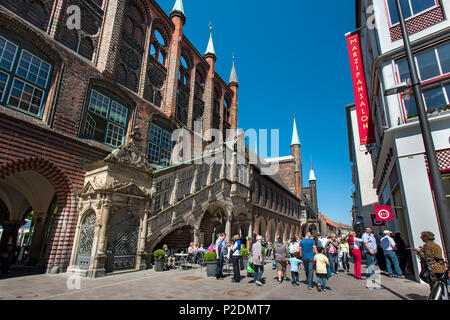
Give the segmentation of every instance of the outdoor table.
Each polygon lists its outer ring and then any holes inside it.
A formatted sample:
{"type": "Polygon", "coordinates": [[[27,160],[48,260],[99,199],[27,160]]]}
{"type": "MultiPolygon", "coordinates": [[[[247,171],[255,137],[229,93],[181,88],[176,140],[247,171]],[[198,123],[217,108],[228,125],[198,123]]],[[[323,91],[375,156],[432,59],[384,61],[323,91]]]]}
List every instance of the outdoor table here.
{"type": "Polygon", "coordinates": [[[187,259],[188,253],[175,253],[174,255],[176,258],[176,262],[178,262],[179,263],[179,267],[183,268],[182,267],[182,265],[186,266],[187,259]],[[180,261],[183,260],[183,264],[180,263],[180,261]]]}

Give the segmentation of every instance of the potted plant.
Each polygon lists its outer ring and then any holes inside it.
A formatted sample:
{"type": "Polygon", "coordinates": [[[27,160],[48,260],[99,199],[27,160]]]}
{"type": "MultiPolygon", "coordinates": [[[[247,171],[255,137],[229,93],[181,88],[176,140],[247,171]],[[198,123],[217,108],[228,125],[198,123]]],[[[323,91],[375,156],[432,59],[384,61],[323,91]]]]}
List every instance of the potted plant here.
{"type": "Polygon", "coordinates": [[[153,255],[155,259],[155,266],[154,268],[156,272],[160,272],[164,270],[164,263],[165,251],[161,249],[157,249],[159,250],[154,251],[153,255]]]}
{"type": "Polygon", "coordinates": [[[240,263],[240,268],[241,270],[245,270],[246,267],[248,262],[249,250],[245,248],[241,248],[240,252],[241,256],[240,263]]]}
{"type": "Polygon", "coordinates": [[[204,255],[204,259],[206,266],[207,276],[210,277],[214,277],[216,274],[216,253],[214,252],[208,252],[204,255]]]}

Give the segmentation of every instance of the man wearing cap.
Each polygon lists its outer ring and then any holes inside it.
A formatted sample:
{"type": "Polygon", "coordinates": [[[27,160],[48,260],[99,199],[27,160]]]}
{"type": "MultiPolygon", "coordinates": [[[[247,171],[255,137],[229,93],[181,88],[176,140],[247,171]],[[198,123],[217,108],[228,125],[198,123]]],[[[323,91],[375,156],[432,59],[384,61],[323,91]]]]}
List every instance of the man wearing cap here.
{"type": "Polygon", "coordinates": [[[396,250],[396,246],[395,242],[391,236],[391,232],[388,230],[384,230],[384,237],[382,237],[380,241],[380,245],[383,250],[384,255],[386,260],[386,267],[390,278],[394,277],[393,276],[392,265],[393,265],[397,277],[404,279],[405,278],[402,274],[399,264],[397,256],[395,252],[396,250]]]}

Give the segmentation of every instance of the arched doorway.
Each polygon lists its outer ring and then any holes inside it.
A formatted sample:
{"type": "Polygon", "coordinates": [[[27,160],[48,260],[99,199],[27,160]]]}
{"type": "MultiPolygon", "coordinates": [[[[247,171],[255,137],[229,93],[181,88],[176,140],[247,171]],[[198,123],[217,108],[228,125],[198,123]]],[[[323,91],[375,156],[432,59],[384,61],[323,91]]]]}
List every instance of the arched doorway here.
{"type": "Polygon", "coordinates": [[[81,225],[80,237],[76,265],[81,269],[87,270],[89,268],[93,242],[95,229],[96,215],[93,210],[89,210],[83,217],[83,221],[81,225]]]}
{"type": "Polygon", "coordinates": [[[5,202],[8,209],[8,218],[0,222],[3,227],[2,246],[7,234],[15,235],[18,229],[24,223],[23,219],[19,221],[13,219],[20,218],[24,211],[31,207],[33,211],[32,242],[30,250],[30,259],[29,263],[33,263],[44,266],[46,271],[60,272],[65,270],[68,266],[72,247],[70,243],[74,238],[70,227],[71,221],[77,218],[76,205],[76,196],[70,180],[64,171],[46,159],[33,157],[10,162],[0,167],[0,199],[5,202]],[[32,247],[37,245],[41,250],[32,247]],[[14,191],[10,186],[15,186],[14,191]]]}
{"type": "Polygon", "coordinates": [[[139,226],[139,219],[133,216],[133,214],[127,210],[123,209],[112,217],[108,233],[105,269],[106,273],[123,270],[132,269],[136,268],[136,262],[138,242],[139,226]]]}
{"type": "Polygon", "coordinates": [[[267,225],[264,217],[260,217],[259,224],[259,235],[260,235],[265,238],[267,235],[267,225]]]}
{"type": "Polygon", "coordinates": [[[273,243],[275,242],[276,234],[276,225],[274,220],[273,219],[269,221],[268,228],[268,235],[267,235],[269,238],[269,242],[273,243]]]}
{"type": "Polygon", "coordinates": [[[316,224],[312,224],[309,226],[309,230],[313,236],[316,236],[318,233],[318,229],[316,224]]]}
{"type": "Polygon", "coordinates": [[[154,251],[158,249],[162,249],[163,245],[166,244],[170,250],[176,251],[180,252],[181,251],[187,252],[187,248],[188,248],[190,243],[193,242],[194,230],[190,225],[186,225],[186,226],[176,229],[171,232],[167,235],[154,247],[152,251],[154,251]]]}
{"type": "Polygon", "coordinates": [[[10,251],[12,264],[10,266],[10,274],[13,276],[19,276],[45,272],[46,257],[50,239],[49,234],[52,226],[53,214],[55,210],[57,201],[56,190],[54,186],[48,179],[38,172],[34,170],[26,170],[10,174],[0,181],[0,223],[3,227],[0,250],[5,252],[5,245],[12,240],[14,249],[10,251]],[[30,266],[36,266],[31,269],[30,266]]]}

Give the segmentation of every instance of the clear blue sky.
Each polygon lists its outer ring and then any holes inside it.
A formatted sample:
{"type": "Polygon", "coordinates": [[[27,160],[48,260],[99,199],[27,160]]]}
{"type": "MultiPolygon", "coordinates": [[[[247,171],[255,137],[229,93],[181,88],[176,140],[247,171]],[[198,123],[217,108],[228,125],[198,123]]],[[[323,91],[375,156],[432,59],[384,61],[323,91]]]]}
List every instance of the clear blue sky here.
{"type": "MultiPolygon", "coordinates": [[[[240,83],[238,116],[239,126],[246,130],[250,128],[261,129],[280,129],[280,156],[289,155],[292,131],[293,113],[295,114],[302,147],[303,181],[307,186],[309,174],[309,159],[311,155],[317,181],[319,210],[334,221],[350,224],[351,196],[352,185],[348,146],[345,106],[354,101],[345,37],[345,33],[354,29],[355,24],[354,1],[309,1],[287,0],[276,1],[262,0],[182,0],[187,18],[184,33],[201,54],[205,52],[209,36],[208,23],[213,22],[213,38],[217,56],[216,71],[224,80],[228,82],[234,52],[236,56],[237,75],[240,83]]],[[[156,0],[165,12],[169,14],[176,0],[156,0]]]]}

